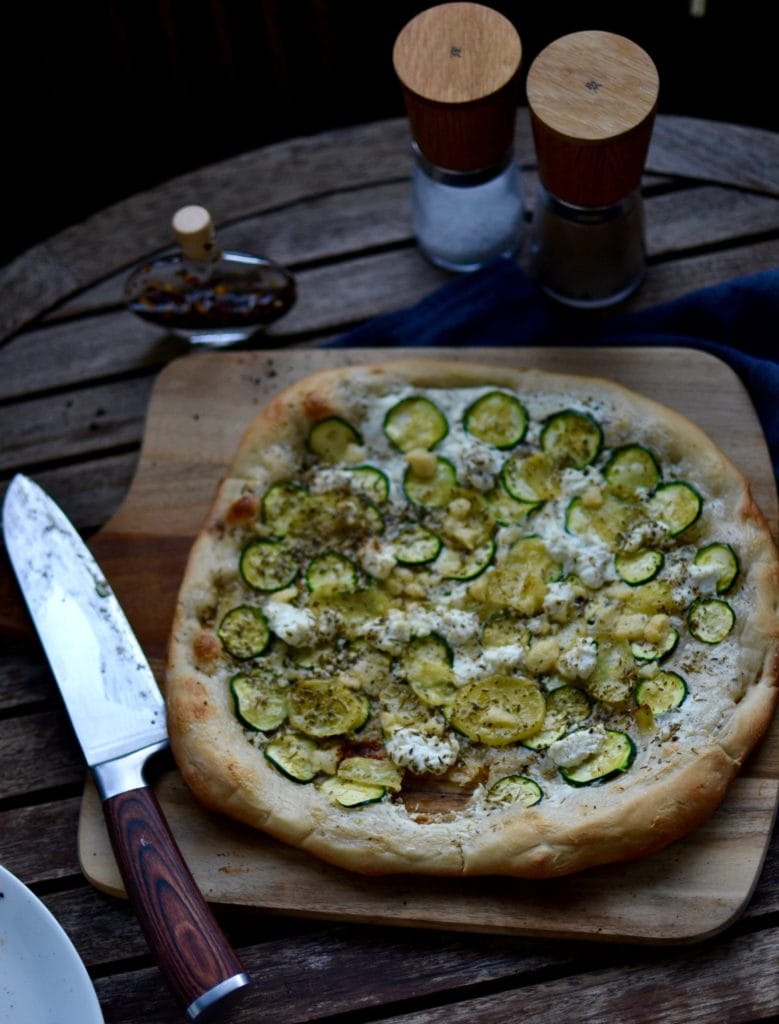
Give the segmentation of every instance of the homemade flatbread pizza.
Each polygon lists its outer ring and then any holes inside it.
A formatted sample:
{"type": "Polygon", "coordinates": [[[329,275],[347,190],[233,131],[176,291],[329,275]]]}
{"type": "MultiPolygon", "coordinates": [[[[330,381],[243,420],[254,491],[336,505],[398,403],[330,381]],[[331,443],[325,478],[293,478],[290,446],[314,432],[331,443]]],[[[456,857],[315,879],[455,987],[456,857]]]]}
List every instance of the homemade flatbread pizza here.
{"type": "Polygon", "coordinates": [[[764,734],[776,705],[779,662],[779,560],[767,526],[742,475],[702,431],[679,414],[607,380],[419,359],[317,372],[280,394],[250,423],[189,558],[171,636],[166,688],[171,744],[184,779],[201,803],[337,865],[363,873],[500,874],[541,878],[644,855],[690,832],[714,811],[744,759],[764,734]]]}

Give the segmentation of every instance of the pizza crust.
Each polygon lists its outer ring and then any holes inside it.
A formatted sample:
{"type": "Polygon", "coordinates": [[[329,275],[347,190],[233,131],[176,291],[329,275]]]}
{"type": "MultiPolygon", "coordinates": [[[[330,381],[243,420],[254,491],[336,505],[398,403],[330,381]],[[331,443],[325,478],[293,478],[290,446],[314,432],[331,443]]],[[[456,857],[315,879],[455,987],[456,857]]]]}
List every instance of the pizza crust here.
{"type": "MultiPolygon", "coordinates": [[[[250,424],[192,550],[180,592],[169,648],[166,695],[171,746],[185,781],[203,806],[237,819],[334,864],[365,874],[404,872],[438,875],[506,874],[530,878],[554,877],[598,864],[640,857],[687,834],[713,813],[742,762],[766,731],[776,705],[779,668],[779,559],[764,518],[752,499],[746,479],[699,428],[677,413],[612,382],[545,372],[412,359],[377,365],[330,370],[307,377],[278,396],[250,424]],[[359,421],[377,397],[409,387],[422,389],[493,386],[544,399],[551,409],[595,402],[609,413],[603,426],[609,448],[633,439],[658,452],[677,478],[691,478],[706,494],[707,515],[737,531],[741,572],[736,626],[740,683],[723,705],[725,723],[692,750],[681,744],[643,771],[629,771],[606,785],[573,789],[530,808],[486,806],[483,801],[417,815],[397,799],[348,809],[337,806],[316,786],[292,782],[270,766],[235,715],[221,658],[197,655],[209,651],[209,628],[224,589],[234,586],[237,522],[256,513],[257,499],[273,482],[294,478],[305,456],[306,439],[312,423],[333,414],[359,421]]],[[[727,690],[735,681],[717,680],[727,690]]]]}

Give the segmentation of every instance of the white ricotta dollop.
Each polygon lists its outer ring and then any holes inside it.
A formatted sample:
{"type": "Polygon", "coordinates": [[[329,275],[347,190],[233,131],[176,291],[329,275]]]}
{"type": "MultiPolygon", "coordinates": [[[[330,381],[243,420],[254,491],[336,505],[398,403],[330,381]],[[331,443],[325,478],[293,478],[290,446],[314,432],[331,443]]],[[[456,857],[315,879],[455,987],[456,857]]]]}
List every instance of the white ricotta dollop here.
{"type": "Polygon", "coordinates": [[[337,468],[329,467],[327,468],[319,468],[310,483],[310,489],[312,493],[324,493],[342,488],[350,484],[351,480],[350,476],[348,472],[337,468]]]}
{"type": "Polygon", "coordinates": [[[559,621],[564,618],[574,597],[574,591],[567,582],[554,582],[548,585],[543,604],[544,610],[548,617],[554,621],[559,621]]]}
{"type": "Polygon", "coordinates": [[[494,647],[485,648],[480,658],[487,672],[494,672],[504,669],[516,668],[524,663],[525,655],[525,648],[520,644],[507,644],[494,647]]]}
{"type": "Polygon", "coordinates": [[[579,551],[576,563],[576,570],[585,586],[596,589],[602,586],[613,574],[609,571],[613,562],[613,554],[606,548],[591,547],[591,549],[579,551]]]}
{"type": "Polygon", "coordinates": [[[457,436],[452,432],[443,443],[443,454],[451,459],[458,469],[458,477],[464,485],[483,492],[491,488],[505,456],[500,450],[489,448],[464,436],[457,436]]]}
{"type": "Polygon", "coordinates": [[[459,744],[455,736],[432,736],[413,728],[400,728],[393,736],[386,741],[386,749],[392,761],[399,766],[409,768],[414,774],[442,774],[457,761],[459,753],[459,744]]]}
{"type": "Polygon", "coordinates": [[[599,588],[607,579],[614,578],[613,565],[613,555],[608,546],[595,536],[581,537],[568,533],[558,519],[549,517],[539,525],[538,531],[551,555],[564,566],[564,571],[576,573],[585,585],[593,589],[599,588]]]}
{"type": "Polygon", "coordinates": [[[652,547],[662,544],[667,537],[667,530],[654,521],[644,521],[635,526],[627,533],[623,547],[624,552],[635,552],[645,547],[652,547]]]}
{"type": "Polygon", "coordinates": [[[569,769],[575,768],[590,756],[598,751],[605,737],[605,733],[601,726],[588,729],[578,730],[552,743],[547,752],[552,761],[559,767],[569,769]]]}
{"type": "Polygon", "coordinates": [[[583,680],[587,679],[595,669],[597,654],[597,644],[594,639],[589,637],[575,641],[571,647],[561,653],[557,661],[558,671],[566,678],[570,680],[578,679],[583,680]]]}
{"type": "Polygon", "coordinates": [[[519,668],[523,664],[525,656],[525,649],[520,644],[508,644],[484,649],[478,657],[456,656],[454,664],[455,683],[459,686],[476,679],[502,672],[513,671],[519,668]]]}
{"type": "Polygon", "coordinates": [[[362,634],[367,636],[379,649],[391,654],[399,655],[413,635],[412,624],[409,618],[402,610],[393,608],[382,618],[374,620],[361,630],[362,634]]]}
{"type": "Polygon", "coordinates": [[[451,647],[459,647],[476,638],[480,629],[480,620],[475,613],[467,612],[457,609],[448,609],[441,614],[439,630],[451,647]]]}
{"type": "Polygon", "coordinates": [[[359,549],[358,556],[361,566],[368,575],[381,580],[386,579],[395,567],[396,562],[393,551],[375,538],[370,538],[359,549]]]}
{"type": "Polygon", "coordinates": [[[716,596],[716,588],[720,573],[719,567],[715,565],[697,565],[692,561],[689,566],[689,571],[690,579],[695,590],[699,595],[716,596]]]}
{"type": "Polygon", "coordinates": [[[270,628],[274,634],[287,644],[293,647],[305,646],[314,642],[316,637],[317,621],[314,615],[306,609],[301,609],[283,602],[271,600],[263,608],[270,628]]]}
{"type": "Polygon", "coordinates": [[[584,493],[590,486],[602,484],[602,479],[599,472],[592,465],[581,469],[577,469],[572,467],[566,468],[562,471],[560,481],[562,497],[567,501],[584,493]]]}

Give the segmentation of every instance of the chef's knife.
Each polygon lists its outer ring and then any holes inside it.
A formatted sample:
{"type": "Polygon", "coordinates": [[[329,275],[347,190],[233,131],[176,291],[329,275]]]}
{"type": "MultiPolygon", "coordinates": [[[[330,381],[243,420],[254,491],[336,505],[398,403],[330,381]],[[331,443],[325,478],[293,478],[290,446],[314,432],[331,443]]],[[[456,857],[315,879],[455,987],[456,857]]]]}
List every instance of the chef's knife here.
{"type": "Polygon", "coordinates": [[[11,562],[86,759],[96,781],[119,869],[144,932],[173,991],[185,1006],[188,1020],[196,1019],[250,982],[192,878],[144,774],[148,760],[168,746],[164,703],[156,681],[139,644],[99,566],[62,510],[31,479],[17,474],[10,483],[3,504],[3,533],[11,562]]]}

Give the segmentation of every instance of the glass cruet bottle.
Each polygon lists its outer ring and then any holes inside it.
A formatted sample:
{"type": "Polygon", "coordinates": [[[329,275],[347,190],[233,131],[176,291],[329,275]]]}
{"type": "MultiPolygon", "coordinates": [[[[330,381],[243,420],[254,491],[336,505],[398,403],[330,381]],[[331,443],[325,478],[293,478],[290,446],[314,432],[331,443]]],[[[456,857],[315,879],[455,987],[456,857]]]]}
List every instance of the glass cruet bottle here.
{"type": "Polygon", "coordinates": [[[218,246],[210,213],[203,206],[189,205],[178,210],[171,220],[179,249],[139,264],[128,276],[125,286],[125,298],[129,308],[140,317],[187,339],[193,344],[215,347],[227,346],[244,341],[286,313],[296,300],[295,280],[288,271],[271,260],[248,253],[222,249],[218,246]]]}
{"type": "Polygon", "coordinates": [[[400,31],[393,49],[393,65],[401,86],[411,129],[413,159],[411,195],[412,224],[419,250],[433,263],[450,271],[471,272],[500,256],[513,256],[519,249],[524,233],[524,211],[520,174],[513,150],[522,44],[513,24],[499,12],[478,3],[444,3],[421,12],[400,31]]]}
{"type": "Polygon", "coordinates": [[[641,284],[646,265],[641,179],[652,132],[659,89],[658,73],[652,60],[638,45],[621,36],[601,31],[584,31],[566,35],[548,45],[533,61],[527,76],[527,95],[538,166],[539,181],[532,220],[530,243],[530,273],[549,296],[565,305],[584,309],[606,307],[624,300],[641,284]]]}

